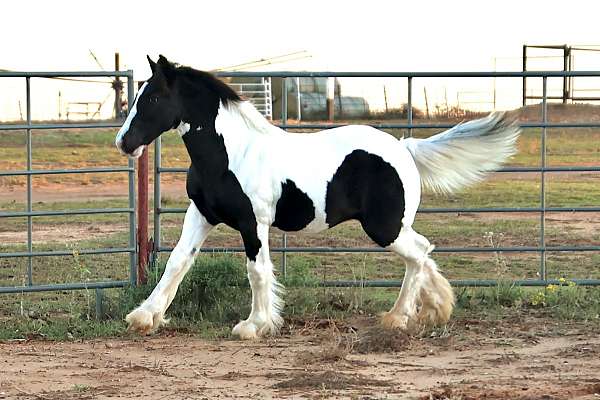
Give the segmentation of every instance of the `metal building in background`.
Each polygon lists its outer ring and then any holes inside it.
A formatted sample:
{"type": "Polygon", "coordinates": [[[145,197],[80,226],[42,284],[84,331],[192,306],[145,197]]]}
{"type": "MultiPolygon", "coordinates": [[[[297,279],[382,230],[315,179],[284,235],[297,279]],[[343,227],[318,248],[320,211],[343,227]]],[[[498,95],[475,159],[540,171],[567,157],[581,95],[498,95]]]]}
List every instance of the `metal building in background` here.
{"type": "Polygon", "coordinates": [[[364,97],[343,96],[342,87],[338,79],[331,77],[297,76],[286,78],[274,76],[272,80],[274,119],[282,119],[283,95],[282,86],[285,78],[287,115],[288,118],[298,120],[328,120],[327,97],[328,84],[333,84],[333,95],[334,115],[339,119],[366,118],[370,111],[368,102],[364,97]]]}

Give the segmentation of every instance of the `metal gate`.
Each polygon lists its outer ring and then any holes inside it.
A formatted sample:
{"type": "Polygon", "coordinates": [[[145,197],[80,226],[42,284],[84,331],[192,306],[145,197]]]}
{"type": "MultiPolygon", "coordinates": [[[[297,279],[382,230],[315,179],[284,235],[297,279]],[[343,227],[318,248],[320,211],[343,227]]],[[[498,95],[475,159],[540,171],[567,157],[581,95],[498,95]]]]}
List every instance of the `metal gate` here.
{"type": "Polygon", "coordinates": [[[27,251],[21,252],[0,253],[0,258],[23,257],[28,258],[27,269],[27,284],[23,286],[9,287],[0,287],[0,293],[13,293],[85,289],[96,289],[122,287],[136,282],[136,241],[135,218],[136,209],[135,192],[135,170],[134,161],[129,159],[127,166],[107,168],[56,169],[46,170],[32,168],[32,130],[64,129],[73,128],[116,128],[121,126],[119,122],[103,123],[33,123],[31,116],[31,80],[37,78],[70,78],[93,77],[122,77],[127,79],[127,91],[128,105],[132,105],[134,89],[133,71],[90,72],[0,72],[0,78],[24,78],[26,82],[26,122],[22,124],[6,124],[0,125],[0,131],[17,130],[25,130],[27,137],[27,169],[14,171],[0,171],[0,176],[27,176],[27,189],[26,210],[17,212],[0,212],[0,221],[5,218],[27,217],[27,251]],[[74,253],[67,251],[34,251],[32,243],[32,219],[36,217],[50,216],[104,214],[126,213],[129,217],[129,233],[128,246],[120,248],[96,248],[79,250],[78,254],[106,254],[129,253],[129,279],[120,281],[88,282],[76,282],[72,283],[40,285],[35,283],[33,278],[32,257],[70,256],[74,253]],[[105,208],[53,211],[34,211],[32,205],[32,177],[37,175],[78,174],[84,173],[128,173],[128,208],[105,208]]]}
{"type": "MultiPolygon", "coordinates": [[[[541,122],[521,124],[523,128],[541,128],[541,165],[537,167],[512,167],[500,169],[499,173],[540,173],[540,207],[462,208],[420,208],[419,213],[456,213],[465,212],[490,213],[520,212],[539,215],[540,227],[537,246],[471,247],[437,247],[433,252],[444,253],[486,253],[509,252],[540,253],[539,279],[516,280],[515,285],[538,286],[561,282],[549,279],[546,268],[546,253],[551,252],[589,252],[600,251],[600,245],[580,246],[550,246],[545,243],[546,213],[557,212],[571,212],[575,213],[600,212],[600,205],[591,207],[547,207],[546,202],[546,173],[583,172],[600,172],[600,166],[546,166],[546,136],[548,128],[600,128],[600,123],[581,122],[551,123],[547,119],[548,78],[579,77],[600,77],[600,71],[529,71],[527,72],[313,72],[220,72],[217,76],[226,77],[283,78],[282,93],[282,121],[278,126],[284,129],[326,129],[342,125],[339,124],[313,124],[291,125],[287,123],[287,78],[306,77],[365,77],[406,78],[408,98],[408,114],[407,123],[394,123],[372,124],[371,126],[382,129],[391,128],[406,129],[409,137],[414,129],[446,129],[454,126],[446,124],[414,124],[413,119],[413,80],[421,78],[511,78],[515,79],[536,78],[542,79],[542,109],[541,122]]],[[[154,194],[154,254],[170,252],[173,248],[163,246],[160,239],[161,225],[160,216],[164,214],[185,213],[186,209],[162,207],[160,179],[163,174],[186,173],[187,168],[166,168],[161,165],[161,142],[160,137],[155,141],[154,194]]],[[[286,253],[323,253],[342,252],[349,253],[366,252],[370,253],[387,251],[376,247],[356,248],[307,247],[287,247],[286,235],[282,234],[281,246],[270,248],[274,252],[282,253],[281,271],[285,276],[287,270],[286,253]]],[[[324,281],[321,285],[330,286],[401,287],[402,281],[371,280],[373,281],[324,281]]],[[[495,279],[473,280],[452,280],[454,286],[493,286],[499,284],[495,279]]],[[[244,252],[242,247],[229,247],[227,248],[202,248],[201,252],[244,252]]],[[[573,279],[578,285],[600,285],[600,279],[573,279]]]]}

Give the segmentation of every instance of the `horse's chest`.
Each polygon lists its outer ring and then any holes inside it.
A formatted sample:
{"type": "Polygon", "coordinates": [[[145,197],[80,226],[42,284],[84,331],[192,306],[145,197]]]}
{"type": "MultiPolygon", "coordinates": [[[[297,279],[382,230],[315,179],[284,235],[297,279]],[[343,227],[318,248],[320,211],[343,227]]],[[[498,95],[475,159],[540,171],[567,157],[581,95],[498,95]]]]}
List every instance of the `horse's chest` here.
{"type": "Polygon", "coordinates": [[[187,181],[187,192],[189,197],[195,204],[200,212],[205,216],[209,223],[216,225],[220,223],[224,223],[235,229],[240,230],[247,226],[256,224],[256,219],[251,201],[247,194],[243,191],[239,181],[231,171],[226,171],[222,173],[208,174],[201,174],[192,167],[188,172],[187,181]]]}

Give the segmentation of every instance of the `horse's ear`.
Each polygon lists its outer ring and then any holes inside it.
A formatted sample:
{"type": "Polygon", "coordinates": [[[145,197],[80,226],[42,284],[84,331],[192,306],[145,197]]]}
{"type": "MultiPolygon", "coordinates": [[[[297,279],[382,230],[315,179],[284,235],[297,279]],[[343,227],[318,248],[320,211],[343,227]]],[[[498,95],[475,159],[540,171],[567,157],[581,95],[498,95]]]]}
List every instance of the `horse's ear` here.
{"type": "Polygon", "coordinates": [[[157,65],[150,57],[151,56],[147,55],[147,59],[149,63],[152,72],[154,75],[157,65]]]}
{"type": "Polygon", "coordinates": [[[171,86],[175,78],[175,66],[170,62],[163,55],[159,55],[159,58],[157,64],[164,77],[165,77],[168,85],[171,86]]]}
{"type": "Polygon", "coordinates": [[[168,59],[161,54],[159,55],[158,64],[162,66],[166,66],[172,64],[167,60],[168,59]]]}

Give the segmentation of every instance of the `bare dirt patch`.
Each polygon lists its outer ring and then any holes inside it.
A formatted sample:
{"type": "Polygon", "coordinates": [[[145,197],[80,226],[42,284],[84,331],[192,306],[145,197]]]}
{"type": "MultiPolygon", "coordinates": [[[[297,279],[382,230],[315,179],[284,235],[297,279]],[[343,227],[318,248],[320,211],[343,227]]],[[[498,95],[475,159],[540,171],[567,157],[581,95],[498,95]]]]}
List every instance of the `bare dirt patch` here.
{"type": "MultiPolygon", "coordinates": [[[[102,238],[115,233],[127,231],[128,227],[123,224],[95,224],[91,225],[73,224],[46,224],[42,226],[38,226],[34,224],[32,234],[32,243],[37,244],[53,242],[64,242],[68,243],[81,241],[83,237],[88,240],[91,239],[102,238]]],[[[19,230],[17,231],[4,231],[0,232],[0,243],[7,244],[22,244],[27,243],[27,238],[28,232],[19,230]]]]}
{"type": "MultiPolygon", "coordinates": [[[[51,183],[40,186],[34,186],[32,190],[32,197],[34,202],[40,201],[49,202],[61,202],[95,200],[109,200],[119,198],[126,198],[128,195],[128,183],[124,182],[110,183],[104,182],[100,184],[85,185],[74,183],[75,184],[59,183],[51,183]]],[[[0,192],[0,202],[25,202],[27,198],[26,186],[12,186],[3,188],[0,192]]],[[[169,180],[168,184],[161,187],[161,192],[163,197],[179,198],[186,198],[185,179],[179,179],[177,180],[169,180]]]]}
{"type": "Polygon", "coordinates": [[[324,328],[287,327],[291,333],[254,342],[223,340],[209,341],[171,331],[148,338],[132,337],[70,342],[21,341],[0,343],[0,398],[23,399],[103,399],[116,398],[176,399],[253,398],[313,399],[376,399],[380,398],[445,399],[595,399],[600,393],[600,367],[598,326],[530,317],[524,318],[509,318],[499,321],[483,321],[464,318],[454,320],[446,331],[440,330],[424,335],[403,338],[396,352],[384,346],[359,351],[340,338],[368,336],[376,337],[373,318],[333,327],[331,323],[322,324],[324,328]],[[309,358],[306,353],[323,355],[340,344],[346,349],[331,357],[309,358]]]}

